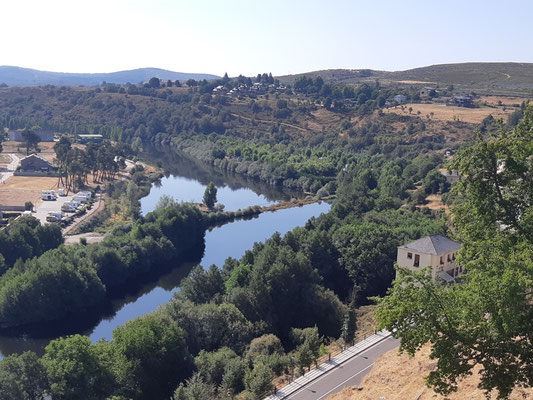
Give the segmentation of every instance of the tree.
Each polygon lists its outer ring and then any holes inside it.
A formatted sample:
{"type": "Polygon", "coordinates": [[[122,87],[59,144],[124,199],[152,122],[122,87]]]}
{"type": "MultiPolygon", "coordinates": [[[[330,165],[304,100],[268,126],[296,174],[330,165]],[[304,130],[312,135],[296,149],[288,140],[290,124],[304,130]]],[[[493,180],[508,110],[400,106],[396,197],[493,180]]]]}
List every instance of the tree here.
{"type": "Polygon", "coordinates": [[[427,382],[438,392],[445,394],[457,389],[457,380],[472,373],[473,368],[480,368],[480,388],[487,392],[497,390],[500,398],[507,398],[515,385],[530,386],[533,379],[533,307],[531,301],[531,289],[533,285],[533,126],[533,110],[528,105],[523,120],[513,129],[506,132],[502,129],[488,137],[479,135],[475,143],[455,156],[450,167],[465,177],[453,188],[458,199],[452,210],[457,237],[463,243],[457,261],[466,271],[461,285],[445,286],[433,281],[427,272],[412,273],[399,269],[400,278],[395,281],[387,297],[380,299],[377,314],[380,328],[386,328],[394,332],[394,336],[401,338],[400,350],[413,354],[428,342],[431,346],[431,358],[437,359],[437,368],[428,375],[427,382]]]}
{"type": "Polygon", "coordinates": [[[167,316],[162,313],[153,313],[130,321],[113,331],[113,344],[117,353],[125,361],[127,372],[125,376],[129,376],[136,387],[131,388],[125,393],[130,396],[140,392],[136,398],[142,399],[161,398],[168,398],[178,383],[190,374],[192,367],[192,361],[186,345],[184,331],[167,316]]]}
{"type": "Polygon", "coordinates": [[[272,382],[273,376],[272,372],[269,367],[262,363],[259,363],[254,366],[254,368],[246,371],[245,378],[245,387],[252,395],[252,399],[259,399],[265,397],[273,390],[273,386],[272,382]]]}
{"type": "Polygon", "coordinates": [[[25,352],[19,355],[13,355],[5,357],[0,363],[0,398],[4,400],[31,400],[42,399],[49,389],[46,371],[36,354],[32,352],[25,352]]]}
{"type": "Polygon", "coordinates": [[[51,341],[46,347],[42,362],[46,369],[50,384],[51,394],[54,399],[104,399],[109,392],[113,381],[113,375],[102,363],[90,340],[87,336],[75,335],[65,338],[51,341]]]}
{"type": "Polygon", "coordinates": [[[204,193],[203,199],[203,203],[209,208],[213,207],[217,201],[217,189],[213,182],[210,182],[207,187],[204,193]]]}
{"type": "Polygon", "coordinates": [[[187,380],[185,384],[181,383],[174,393],[172,400],[211,400],[215,398],[215,387],[211,384],[205,382],[199,373],[195,373],[191,378],[187,380]]]}
{"type": "Polygon", "coordinates": [[[160,81],[160,79],[156,77],[152,77],[149,81],[148,84],[150,87],[155,88],[159,88],[161,84],[160,81]]]}
{"type": "Polygon", "coordinates": [[[26,144],[26,154],[29,155],[31,149],[34,149],[36,152],[38,148],[38,144],[40,141],[40,137],[35,131],[39,127],[34,127],[30,129],[29,128],[25,128],[21,133],[22,137],[26,144]]]}

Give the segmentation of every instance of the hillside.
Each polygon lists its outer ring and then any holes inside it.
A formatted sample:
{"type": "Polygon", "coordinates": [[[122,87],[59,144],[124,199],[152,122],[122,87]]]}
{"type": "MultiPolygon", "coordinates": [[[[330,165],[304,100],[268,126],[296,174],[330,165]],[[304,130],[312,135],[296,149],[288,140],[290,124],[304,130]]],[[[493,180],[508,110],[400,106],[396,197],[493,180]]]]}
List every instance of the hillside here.
{"type": "Polygon", "coordinates": [[[40,86],[44,85],[87,86],[92,86],[99,85],[103,82],[119,84],[146,82],[153,76],[166,80],[176,80],[185,81],[189,79],[201,80],[206,79],[208,80],[220,78],[218,76],[207,74],[187,73],[177,72],[155,68],[144,68],[107,73],[67,73],[43,71],[13,66],[0,66],[0,84],[4,83],[10,86],[40,86]]]}
{"type": "MultiPolygon", "coordinates": [[[[429,359],[429,347],[426,346],[411,359],[406,354],[398,355],[397,349],[389,351],[378,359],[369,373],[364,379],[359,387],[351,387],[329,397],[328,400],[366,400],[375,399],[398,400],[410,399],[425,400],[460,400],[464,399],[475,400],[486,400],[484,393],[477,388],[479,377],[477,372],[460,382],[456,393],[445,396],[440,395],[425,386],[424,377],[436,366],[436,361],[429,359]]],[[[509,400],[516,400],[533,397],[533,390],[517,388],[512,393],[509,400]]],[[[496,399],[495,393],[490,399],[496,399]]]]}
{"type": "Polygon", "coordinates": [[[384,84],[411,84],[437,86],[446,86],[451,84],[460,89],[481,91],[485,93],[501,94],[533,93],[533,63],[512,63],[463,63],[434,65],[402,71],[396,71],[392,72],[363,69],[356,70],[340,69],[313,71],[307,73],[277,77],[282,83],[291,83],[300,76],[321,76],[326,82],[339,83],[359,83],[379,80],[384,84]]]}

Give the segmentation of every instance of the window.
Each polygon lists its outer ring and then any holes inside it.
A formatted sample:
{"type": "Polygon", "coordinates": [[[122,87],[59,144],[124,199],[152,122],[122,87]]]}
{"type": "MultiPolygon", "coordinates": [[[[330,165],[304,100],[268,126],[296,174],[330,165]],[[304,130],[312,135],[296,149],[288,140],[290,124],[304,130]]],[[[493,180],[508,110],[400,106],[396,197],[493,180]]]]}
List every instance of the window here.
{"type": "Polygon", "coordinates": [[[443,257],[444,256],[440,256],[440,264],[444,264],[443,257]]]}
{"type": "Polygon", "coordinates": [[[412,264],[416,267],[419,267],[420,263],[420,255],[416,254],[415,254],[414,264],[412,264]]]}
{"type": "Polygon", "coordinates": [[[451,262],[451,256],[449,253],[447,256],[447,262],[451,262]]]}
{"type": "Polygon", "coordinates": [[[409,252],[407,254],[407,258],[410,259],[414,258],[413,257],[413,254],[409,252]]]}
{"type": "Polygon", "coordinates": [[[452,253],[452,260],[455,260],[455,253],[452,253]]]}

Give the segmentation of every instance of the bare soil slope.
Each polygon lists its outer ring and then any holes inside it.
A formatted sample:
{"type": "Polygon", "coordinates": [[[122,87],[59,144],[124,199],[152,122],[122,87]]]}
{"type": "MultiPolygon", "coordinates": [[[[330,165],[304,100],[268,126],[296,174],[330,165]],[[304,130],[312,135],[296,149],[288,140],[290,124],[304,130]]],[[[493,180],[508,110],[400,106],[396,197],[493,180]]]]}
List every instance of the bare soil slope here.
{"type": "MultiPolygon", "coordinates": [[[[390,351],[379,358],[369,373],[360,385],[361,391],[357,387],[347,388],[340,392],[329,397],[328,400],[404,400],[408,399],[417,400],[486,400],[485,394],[477,388],[479,381],[479,375],[475,373],[461,382],[458,391],[447,396],[440,395],[425,386],[424,377],[436,367],[436,361],[429,359],[430,347],[426,346],[412,358],[404,354],[399,356],[397,350],[390,351]]],[[[512,394],[509,400],[533,399],[533,389],[516,388],[512,394]]],[[[492,399],[496,399],[497,395],[493,394],[492,399]]]]}

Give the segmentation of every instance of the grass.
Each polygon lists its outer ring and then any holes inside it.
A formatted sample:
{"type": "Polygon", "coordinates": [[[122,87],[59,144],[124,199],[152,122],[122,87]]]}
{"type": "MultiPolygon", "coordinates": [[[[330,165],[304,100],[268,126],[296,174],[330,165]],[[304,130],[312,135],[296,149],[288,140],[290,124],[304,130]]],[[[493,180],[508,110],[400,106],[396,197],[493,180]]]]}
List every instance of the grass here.
{"type": "MultiPolygon", "coordinates": [[[[436,368],[436,361],[429,359],[430,346],[426,345],[412,358],[406,354],[398,355],[398,349],[389,351],[376,360],[374,366],[358,387],[345,388],[340,392],[329,397],[328,400],[359,400],[376,399],[399,400],[409,399],[426,400],[460,400],[464,399],[475,400],[486,400],[485,394],[477,388],[479,381],[479,369],[474,369],[473,375],[467,377],[459,383],[457,392],[444,396],[440,395],[425,386],[424,378],[428,373],[436,368]]],[[[513,400],[532,398],[533,389],[516,388],[508,399],[513,400]]],[[[495,400],[497,395],[493,394],[490,399],[495,400]]]]}
{"type": "Polygon", "coordinates": [[[502,107],[491,107],[483,106],[476,108],[470,108],[451,106],[435,103],[430,104],[405,104],[403,109],[400,107],[395,107],[384,110],[384,113],[394,113],[400,115],[410,115],[414,116],[418,115],[426,121],[428,114],[431,120],[450,122],[453,121],[459,121],[474,124],[478,124],[490,114],[495,118],[502,118],[506,120],[508,116],[514,111],[514,108],[507,107],[505,111],[502,107]],[[409,108],[412,108],[412,112],[409,114],[409,108]]]}

